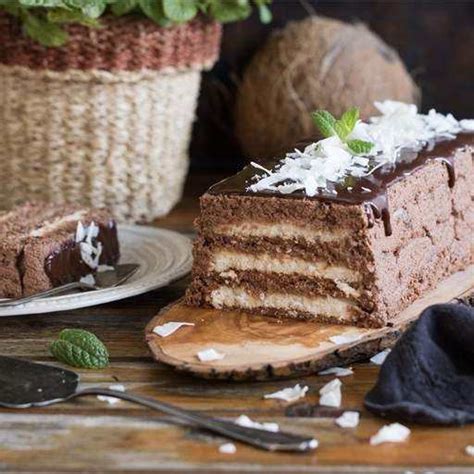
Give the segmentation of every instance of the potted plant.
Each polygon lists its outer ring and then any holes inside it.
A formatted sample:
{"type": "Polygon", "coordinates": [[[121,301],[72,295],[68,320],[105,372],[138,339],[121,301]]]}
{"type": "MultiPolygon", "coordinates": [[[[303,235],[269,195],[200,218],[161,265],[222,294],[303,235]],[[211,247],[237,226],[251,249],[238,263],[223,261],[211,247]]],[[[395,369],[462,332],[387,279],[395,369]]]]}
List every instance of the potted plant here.
{"type": "Polygon", "coordinates": [[[262,20],[269,21],[268,0],[200,0],[0,0],[0,208],[6,209],[25,200],[40,199],[110,207],[119,219],[133,222],[149,220],[167,213],[180,198],[188,166],[188,147],[200,83],[201,71],[211,67],[217,59],[221,32],[220,23],[243,19],[250,15],[253,6],[258,7],[262,20]]]}

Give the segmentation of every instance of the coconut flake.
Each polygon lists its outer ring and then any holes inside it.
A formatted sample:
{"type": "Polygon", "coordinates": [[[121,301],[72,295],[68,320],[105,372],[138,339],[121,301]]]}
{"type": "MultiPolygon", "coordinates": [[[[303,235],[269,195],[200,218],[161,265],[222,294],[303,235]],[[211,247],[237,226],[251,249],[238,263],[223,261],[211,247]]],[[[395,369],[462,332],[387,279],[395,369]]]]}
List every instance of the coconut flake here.
{"type": "Polygon", "coordinates": [[[293,387],[289,387],[273,393],[264,395],[264,399],[278,399],[283,400],[287,402],[293,402],[301,398],[305,397],[306,394],[309,389],[307,385],[302,387],[298,384],[293,387]]]}
{"type": "Polygon", "coordinates": [[[256,181],[247,190],[254,192],[268,190],[286,194],[301,190],[308,196],[314,196],[322,190],[332,192],[331,184],[343,182],[347,177],[367,176],[382,166],[394,164],[400,158],[402,150],[409,149],[416,152],[425,147],[432,148],[438,140],[454,138],[463,131],[474,131],[474,120],[464,120],[458,121],[450,114],[445,115],[438,113],[433,109],[426,114],[419,114],[416,105],[387,100],[383,102],[374,102],[381,115],[370,118],[368,123],[358,122],[348,138],[368,141],[374,144],[373,148],[363,156],[353,155],[347,145],[336,136],[332,136],[306,146],[303,150],[297,149],[287,154],[272,171],[258,164],[250,163],[259,170],[264,171],[265,175],[256,177],[256,181]]]}
{"type": "Polygon", "coordinates": [[[329,375],[334,375],[337,377],[342,377],[346,376],[353,375],[354,372],[353,372],[352,368],[337,367],[333,367],[319,372],[318,375],[322,376],[329,375]]]}
{"type": "Polygon", "coordinates": [[[389,442],[396,443],[402,442],[406,441],[409,436],[411,432],[409,428],[399,423],[395,423],[383,426],[377,433],[370,438],[370,445],[376,445],[389,442]]]}
{"type": "Polygon", "coordinates": [[[343,428],[354,428],[358,426],[360,418],[360,416],[359,412],[353,411],[346,411],[339,417],[335,420],[335,423],[339,426],[343,428]]]}
{"type": "Polygon", "coordinates": [[[219,452],[225,454],[235,454],[237,450],[235,444],[231,443],[226,443],[219,446],[219,452]]]}
{"type": "Polygon", "coordinates": [[[201,362],[206,362],[223,359],[225,356],[225,354],[220,353],[214,349],[210,348],[199,352],[198,351],[197,356],[201,362]]]}
{"type": "Polygon", "coordinates": [[[88,274],[88,275],[81,277],[79,281],[82,283],[93,286],[96,282],[94,277],[92,274],[88,274]]]}
{"type": "Polygon", "coordinates": [[[465,453],[470,456],[473,456],[474,458],[474,445],[469,445],[465,447],[465,453]]]}
{"type": "Polygon", "coordinates": [[[252,420],[246,415],[241,415],[233,422],[236,424],[245,427],[258,429],[268,431],[275,432],[279,432],[279,424],[272,422],[264,422],[260,423],[252,420]]]}
{"type": "Polygon", "coordinates": [[[362,337],[362,334],[359,334],[355,333],[353,334],[346,334],[337,336],[333,336],[329,337],[329,340],[335,344],[339,345],[342,344],[346,344],[354,342],[358,340],[362,337]]]}
{"type": "MultiPolygon", "coordinates": [[[[108,404],[113,405],[121,401],[119,398],[109,396],[99,395],[96,397],[101,401],[107,402],[108,404]]],[[[121,384],[114,384],[107,387],[111,390],[113,390],[121,392],[125,392],[125,386],[121,384]]]]}
{"type": "Polygon", "coordinates": [[[152,332],[160,336],[161,337],[167,337],[175,332],[179,329],[184,326],[194,326],[194,323],[180,322],[170,322],[154,327],[154,328],[152,332]]]}
{"type": "Polygon", "coordinates": [[[100,273],[108,271],[114,271],[115,269],[115,267],[109,265],[103,264],[102,264],[98,266],[97,271],[100,273]]]}
{"type": "Polygon", "coordinates": [[[474,119],[464,119],[459,122],[461,127],[462,127],[463,131],[468,132],[474,132],[474,119]]]}
{"type": "Polygon", "coordinates": [[[86,236],[85,228],[84,227],[81,221],[78,221],[77,225],[75,238],[75,242],[78,243],[84,240],[86,236]]]}
{"type": "Polygon", "coordinates": [[[323,406],[332,407],[340,407],[342,398],[341,388],[342,384],[340,380],[336,378],[325,385],[321,388],[319,392],[320,396],[320,400],[319,404],[323,406]]]}
{"type": "Polygon", "coordinates": [[[370,358],[370,362],[377,365],[382,365],[386,359],[388,355],[391,351],[391,349],[386,349],[382,351],[370,358]]]}

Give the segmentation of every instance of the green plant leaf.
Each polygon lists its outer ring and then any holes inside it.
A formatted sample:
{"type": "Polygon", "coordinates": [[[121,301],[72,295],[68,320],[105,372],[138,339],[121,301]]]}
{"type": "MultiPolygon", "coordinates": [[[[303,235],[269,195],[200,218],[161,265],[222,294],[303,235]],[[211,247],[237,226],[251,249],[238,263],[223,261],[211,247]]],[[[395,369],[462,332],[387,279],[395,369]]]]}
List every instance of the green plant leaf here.
{"type": "Polygon", "coordinates": [[[272,15],[271,11],[267,5],[263,4],[259,5],[258,6],[259,16],[260,20],[263,24],[267,24],[271,22],[272,20],[272,15]]]}
{"type": "Polygon", "coordinates": [[[58,339],[51,344],[50,351],[55,358],[66,364],[74,367],[99,369],[107,366],[109,362],[109,358],[107,349],[103,343],[92,333],[81,329],[64,329],[59,335],[58,339]]]}
{"type": "Polygon", "coordinates": [[[362,140],[356,139],[351,140],[347,141],[347,145],[352,152],[356,155],[362,155],[368,153],[373,148],[374,144],[374,143],[369,142],[362,140]]]}
{"type": "Polygon", "coordinates": [[[162,1],[154,0],[139,0],[139,5],[143,12],[147,16],[161,26],[167,26],[171,23],[164,13],[162,1]]]}
{"type": "Polygon", "coordinates": [[[359,108],[353,107],[346,111],[339,120],[337,120],[334,127],[338,136],[344,142],[353,130],[359,118],[359,108]]]}
{"type": "Polygon", "coordinates": [[[33,15],[29,14],[25,17],[24,28],[26,34],[41,44],[48,47],[55,47],[62,46],[68,40],[68,34],[57,25],[41,19],[33,15]]]}
{"type": "Polygon", "coordinates": [[[198,11],[197,4],[195,0],[163,0],[163,10],[166,17],[175,22],[180,23],[188,21],[195,17],[198,11]]]}
{"type": "Polygon", "coordinates": [[[212,0],[209,7],[209,13],[218,21],[224,23],[243,20],[249,17],[251,13],[251,7],[248,0],[212,0]]]}
{"type": "Polygon", "coordinates": [[[121,16],[131,12],[132,10],[136,8],[138,4],[138,0],[116,0],[110,7],[113,14],[117,16],[121,16]]]}
{"type": "Polygon", "coordinates": [[[314,112],[313,111],[312,116],[313,120],[320,132],[326,138],[331,136],[336,135],[336,131],[334,127],[336,123],[336,120],[332,114],[327,111],[323,110],[318,110],[314,112]]]}
{"type": "Polygon", "coordinates": [[[59,24],[70,23],[76,23],[84,25],[90,27],[100,27],[100,23],[97,19],[86,16],[81,11],[75,10],[58,9],[48,10],[47,18],[50,22],[59,24]]]}
{"type": "Polygon", "coordinates": [[[91,18],[99,18],[104,12],[107,6],[106,0],[63,0],[66,6],[79,10],[85,15],[91,18]]]}
{"type": "Polygon", "coordinates": [[[63,7],[65,3],[61,0],[19,0],[19,3],[24,6],[29,7],[41,7],[45,8],[52,7],[63,7]]]}

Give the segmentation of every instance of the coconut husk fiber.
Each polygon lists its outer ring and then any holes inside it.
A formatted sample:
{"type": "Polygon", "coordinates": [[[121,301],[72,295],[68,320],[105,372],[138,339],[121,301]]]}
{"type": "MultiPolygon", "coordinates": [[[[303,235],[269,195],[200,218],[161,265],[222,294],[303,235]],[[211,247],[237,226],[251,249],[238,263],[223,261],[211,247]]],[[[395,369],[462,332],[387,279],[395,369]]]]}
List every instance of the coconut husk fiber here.
{"type": "Polygon", "coordinates": [[[359,107],[363,119],[377,113],[373,101],[389,99],[413,103],[419,102],[419,91],[400,59],[399,55],[363,24],[351,24],[319,16],[311,16],[301,21],[291,22],[282,30],[272,35],[261,50],[257,52],[246,70],[238,93],[236,105],[236,132],[244,151],[249,157],[260,158],[270,157],[292,147],[299,140],[316,134],[310,113],[316,109],[325,109],[338,116],[352,106],[359,107]]]}

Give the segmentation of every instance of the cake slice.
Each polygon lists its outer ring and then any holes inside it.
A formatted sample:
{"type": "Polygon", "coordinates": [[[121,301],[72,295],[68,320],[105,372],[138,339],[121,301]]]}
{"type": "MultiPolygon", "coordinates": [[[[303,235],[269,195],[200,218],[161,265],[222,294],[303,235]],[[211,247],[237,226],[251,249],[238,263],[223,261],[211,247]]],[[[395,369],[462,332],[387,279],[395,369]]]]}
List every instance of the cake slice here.
{"type": "Polygon", "coordinates": [[[92,275],[97,271],[100,265],[114,266],[119,260],[119,246],[116,225],[110,213],[104,209],[94,210],[71,206],[64,206],[27,203],[11,211],[0,214],[0,297],[11,298],[29,295],[92,275]]]}
{"type": "Polygon", "coordinates": [[[316,143],[309,143],[282,160],[247,167],[242,172],[211,187],[201,199],[201,213],[197,223],[198,236],[195,242],[193,276],[185,298],[187,304],[248,312],[281,317],[291,317],[368,327],[380,327],[388,323],[413,301],[447,276],[473,263],[474,251],[473,159],[474,135],[465,131],[472,129],[472,121],[457,121],[452,117],[431,112],[427,115],[419,114],[414,106],[387,102],[378,105],[383,114],[364,125],[356,119],[346,136],[330,135],[316,143]]]}

